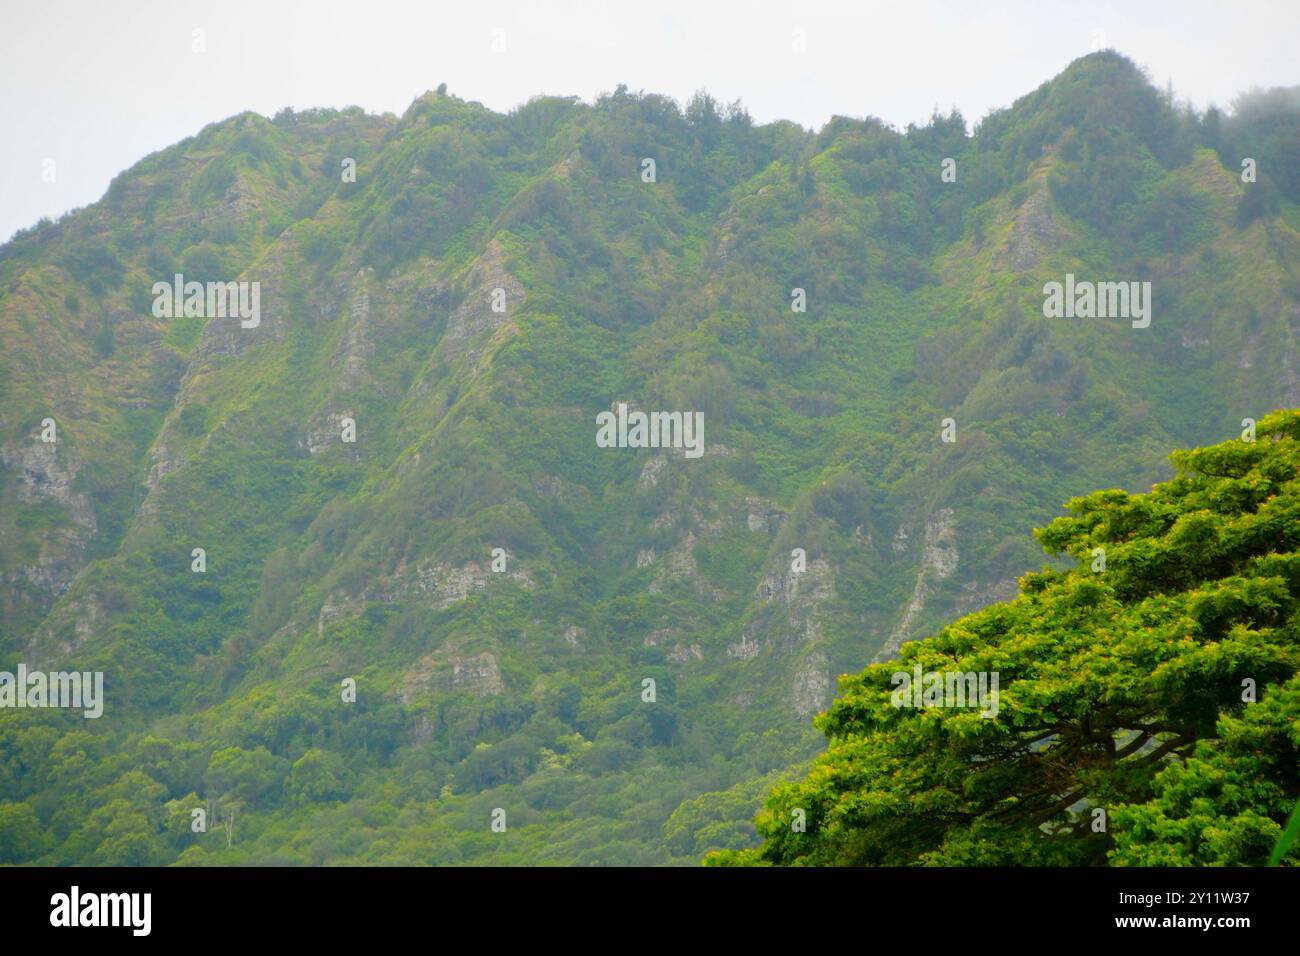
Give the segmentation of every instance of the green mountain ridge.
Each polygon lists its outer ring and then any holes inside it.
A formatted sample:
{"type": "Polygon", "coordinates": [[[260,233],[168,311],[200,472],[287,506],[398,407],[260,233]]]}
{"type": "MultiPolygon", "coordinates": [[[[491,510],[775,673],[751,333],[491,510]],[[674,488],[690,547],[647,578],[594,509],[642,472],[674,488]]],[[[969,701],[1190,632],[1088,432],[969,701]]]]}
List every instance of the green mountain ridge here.
{"type": "Polygon", "coordinates": [[[1143,491],[1169,474],[1168,451],[1217,441],[1273,408],[1300,405],[1299,113],[1289,90],[1251,95],[1228,117],[1178,110],[1120,55],[1091,55],[970,132],[956,113],[900,133],[873,120],[837,118],[816,134],[789,123],[755,125],[741,108],[618,90],[592,104],[542,97],[504,116],[438,91],[418,98],[401,118],[351,110],[233,116],[118,176],[102,201],[0,246],[0,391],[6,411],[0,442],[0,668],[104,671],[106,716],[0,710],[0,863],[693,863],[710,851],[756,845],[752,818],[774,781],[798,775],[824,744],[809,719],[832,704],[836,679],[961,615],[1014,596],[1018,577],[1042,564],[1030,530],[1096,487],[1143,491]],[[1152,282],[1152,324],[1043,318],[1043,284],[1065,277],[1152,282]],[[617,406],[703,412],[705,452],[597,448],[595,415],[617,406]],[[179,272],[188,280],[259,282],[261,321],[153,317],[151,287],[179,272]],[[234,826],[192,832],[195,806],[234,826]],[[1258,160],[1258,181],[1241,181],[1244,156],[1258,160]],[[56,421],[57,443],[40,441],[43,419],[56,421]]]}

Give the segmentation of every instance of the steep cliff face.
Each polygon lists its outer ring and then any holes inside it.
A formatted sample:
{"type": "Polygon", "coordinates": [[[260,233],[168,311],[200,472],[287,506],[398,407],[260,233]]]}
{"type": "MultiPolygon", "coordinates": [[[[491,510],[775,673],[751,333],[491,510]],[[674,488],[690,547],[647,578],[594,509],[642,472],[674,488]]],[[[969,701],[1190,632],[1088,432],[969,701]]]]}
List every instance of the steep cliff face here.
{"type": "Polygon", "coordinates": [[[0,461],[15,474],[16,497],[19,504],[32,509],[54,506],[61,514],[59,533],[45,538],[34,561],[21,569],[15,582],[38,603],[48,602],[64,593],[85,561],[87,545],[97,532],[96,514],[86,494],[75,489],[77,476],[85,464],[75,454],[52,443],[35,439],[26,443],[11,443],[0,447],[0,461]]]}
{"type": "MultiPolygon", "coordinates": [[[[1013,595],[1015,578],[1044,560],[1028,534],[1073,495],[1099,487],[1138,487],[1167,472],[1166,448],[1198,444],[1299,395],[1294,210],[1243,223],[1244,189],[1192,131],[1155,141],[1151,116],[1180,122],[1130,64],[1099,55],[969,132],[957,116],[905,133],[840,117],[819,134],[621,90],[592,105],[544,97],[506,116],[437,92],[419,98],[401,118],[330,112],[236,117],[125,172],[104,201],[0,249],[0,392],[6,408],[0,442],[0,660],[104,668],[124,754],[154,730],[204,756],[188,788],[216,786],[203,761],[232,746],[294,764],[311,747],[348,761],[371,805],[438,798],[438,820],[478,811],[477,793],[525,797],[548,852],[604,863],[583,826],[611,828],[600,841],[667,861],[657,831],[679,803],[807,758],[820,744],[807,719],[831,702],[835,680],[957,614],[1013,595]],[[1158,309],[1150,326],[1044,318],[1042,286],[1067,274],[1156,279],[1158,309]],[[150,287],[174,274],[260,284],[261,321],[153,316],[150,287]],[[703,448],[597,445],[597,414],[617,409],[702,415],[703,448]],[[1093,195],[1112,180],[1109,156],[1141,184],[1131,195],[1093,195]],[[355,709],[338,700],[343,680],[358,682],[355,709]],[[41,443],[39,422],[57,420],[58,443],[41,443]],[[940,179],[943,158],[956,157],[957,180],[940,179]],[[644,157],[657,159],[657,181],[640,177],[644,157]],[[1094,115],[1090,89],[1118,111],[1094,115]],[[344,158],[357,159],[355,182],[339,176],[344,158]]],[[[286,789],[254,811],[275,818],[328,812],[286,789]]],[[[482,849],[461,832],[440,832],[436,860],[466,860],[482,849]]],[[[357,837],[411,825],[391,817],[357,837]]],[[[277,859],[269,837],[248,859],[277,859]]]]}
{"type": "Polygon", "coordinates": [[[875,660],[889,660],[896,654],[903,641],[914,635],[916,626],[927,606],[927,600],[936,585],[952,576],[958,565],[959,556],[955,541],[953,508],[943,508],[926,517],[920,564],[911,596],[901,618],[876,656],[875,660]]]}

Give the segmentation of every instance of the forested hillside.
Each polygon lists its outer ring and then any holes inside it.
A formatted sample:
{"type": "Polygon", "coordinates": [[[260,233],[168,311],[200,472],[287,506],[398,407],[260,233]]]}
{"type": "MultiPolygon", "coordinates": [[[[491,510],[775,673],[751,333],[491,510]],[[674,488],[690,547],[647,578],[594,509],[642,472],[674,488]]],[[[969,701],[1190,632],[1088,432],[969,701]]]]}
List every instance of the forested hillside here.
{"type": "MultiPolygon", "coordinates": [[[[837,118],[820,130],[754,122],[741,106],[616,90],[591,104],[548,96],[502,115],[437,89],[397,117],[346,110],[234,116],[122,172],[99,203],[21,233],[0,249],[0,669],[104,672],[104,714],[0,708],[0,864],[694,864],[713,850],[749,850],[741,861],[980,862],[1029,846],[1033,811],[987,830],[987,814],[1022,783],[990,772],[959,816],[884,853],[858,817],[794,848],[752,822],[770,790],[842,759],[811,721],[834,701],[837,677],[898,656],[904,640],[1029,633],[1030,605],[1059,614],[1037,639],[1147,613],[1137,554],[1096,585],[1069,571],[1096,522],[1120,521],[1127,498],[1173,476],[1169,452],[1223,441],[1276,408],[1300,407],[1300,98],[1296,89],[1251,92],[1224,114],[1180,107],[1119,54],[1097,53],[974,126],[955,113],[899,132],[873,119],[837,118]],[[619,408],[702,413],[704,450],[599,447],[596,416],[619,408]],[[1045,316],[1043,285],[1069,277],[1096,282],[1150,282],[1150,320],[1045,316]],[[154,285],[185,281],[258,283],[260,318],[159,316],[154,285]],[[1081,516],[1057,520],[1067,499],[1093,494],[1081,516]],[[1045,570],[1034,527],[1063,553],[1045,570]],[[1038,591],[1004,607],[1027,572],[1038,591]]],[[[1152,628],[1167,638],[1192,614],[1196,653],[1225,655],[1233,627],[1276,630],[1214,673],[1235,680],[1243,660],[1278,687],[1295,669],[1289,564],[1254,543],[1229,543],[1213,568],[1187,563],[1152,628]],[[1220,592],[1270,603],[1272,617],[1198,609],[1220,592]]],[[[1291,489],[1294,427],[1284,415],[1257,444],[1198,454],[1224,457],[1223,483],[1173,479],[1189,514],[1263,514],[1261,482],[1291,489]]],[[[1110,833],[1039,862],[1163,862],[1144,834],[1187,825],[1173,775],[1154,790],[1147,776],[1109,789],[1110,833]]],[[[1211,666],[1188,649],[1189,662],[1123,684],[1174,711],[1211,666]]],[[[1254,721],[1280,721],[1267,694],[1256,711],[1179,710],[1200,740],[1220,718],[1248,749],[1254,721]]],[[[1267,816],[1295,791],[1294,738],[1288,764],[1277,748],[1248,807],[1267,816]]],[[[874,685],[855,677],[820,726],[834,736],[857,732],[874,685]]],[[[1008,685],[1004,713],[1047,721],[1065,689],[1019,704],[1008,685]]],[[[1185,520],[1186,535],[1233,535],[1227,517],[1185,520]]],[[[1255,820],[1234,859],[1253,860],[1269,824],[1255,820]]],[[[1186,835],[1189,860],[1232,854],[1186,835]]],[[[1134,669],[1156,652],[1143,645],[1115,659],[1134,669]]]]}
{"type": "Polygon", "coordinates": [[[765,842],[759,850],[715,853],[711,864],[1258,866],[1270,861],[1300,792],[1300,638],[1296,617],[1300,588],[1300,411],[1265,417],[1255,435],[1173,455],[1179,475],[1142,496],[1103,490],[1076,500],[1038,535],[1047,552],[1075,556],[1078,569],[1027,574],[1018,599],[979,611],[904,649],[901,661],[875,665],[841,683],[841,696],[817,722],[833,742],[801,784],[779,787],[758,820],[765,842]],[[944,706],[900,707],[894,673],[998,673],[996,714],[944,706]]]}

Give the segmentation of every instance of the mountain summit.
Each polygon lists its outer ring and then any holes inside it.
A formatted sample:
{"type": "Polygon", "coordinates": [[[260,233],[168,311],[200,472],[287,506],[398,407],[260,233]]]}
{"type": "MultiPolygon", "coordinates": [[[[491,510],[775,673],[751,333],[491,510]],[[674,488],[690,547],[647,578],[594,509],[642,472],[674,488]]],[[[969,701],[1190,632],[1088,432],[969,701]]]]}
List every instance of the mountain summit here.
{"type": "Polygon", "coordinates": [[[0,863],[678,863],[757,843],[751,820],[764,792],[823,747],[810,719],[832,703],[836,680],[958,616],[1014,596],[1018,577],[1042,564],[1031,530],[1097,487],[1143,491],[1170,474],[1168,451],[1217,441],[1274,408],[1300,405],[1300,114],[1287,91],[1250,96],[1230,115],[1182,110],[1120,55],[1099,52],[970,130],[956,113],[899,132],[875,120],[837,117],[818,132],[753,121],[741,106],[617,90],[592,103],[545,96],[504,115],[437,90],[398,117],[349,110],[233,116],[121,173],[100,203],[21,233],[0,249],[0,501],[0,672],[103,672],[102,718],[57,710],[0,710],[0,863]],[[1046,315],[1044,286],[1067,278],[1122,306],[1119,284],[1150,283],[1148,325],[1097,309],[1046,315]]]}

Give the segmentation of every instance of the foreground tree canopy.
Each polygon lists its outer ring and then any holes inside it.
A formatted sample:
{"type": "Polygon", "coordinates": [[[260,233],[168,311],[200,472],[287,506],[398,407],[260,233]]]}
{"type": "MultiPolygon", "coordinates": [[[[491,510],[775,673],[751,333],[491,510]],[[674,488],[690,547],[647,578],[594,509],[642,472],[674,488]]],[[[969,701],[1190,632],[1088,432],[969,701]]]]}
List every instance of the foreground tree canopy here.
{"type": "MultiPolygon", "coordinates": [[[[859,675],[841,677],[839,699],[814,721],[831,741],[804,781],[778,786],[756,821],[763,843],[758,849],[716,852],[705,861],[712,865],[1254,865],[1266,863],[1300,791],[1300,655],[1296,611],[1300,587],[1300,411],[1277,411],[1260,422],[1255,442],[1242,439],[1171,455],[1179,474],[1143,495],[1108,489],[1069,502],[1070,514],[1035,532],[1046,551],[1076,557],[1078,568],[1027,574],[1016,599],[964,617],[929,639],[904,645],[901,662],[872,665],[859,675]],[[982,717],[978,707],[894,706],[894,673],[924,671],[998,673],[1001,694],[995,718],[982,717]]],[[[1300,861],[1294,848],[1283,862],[1300,861]]]]}

